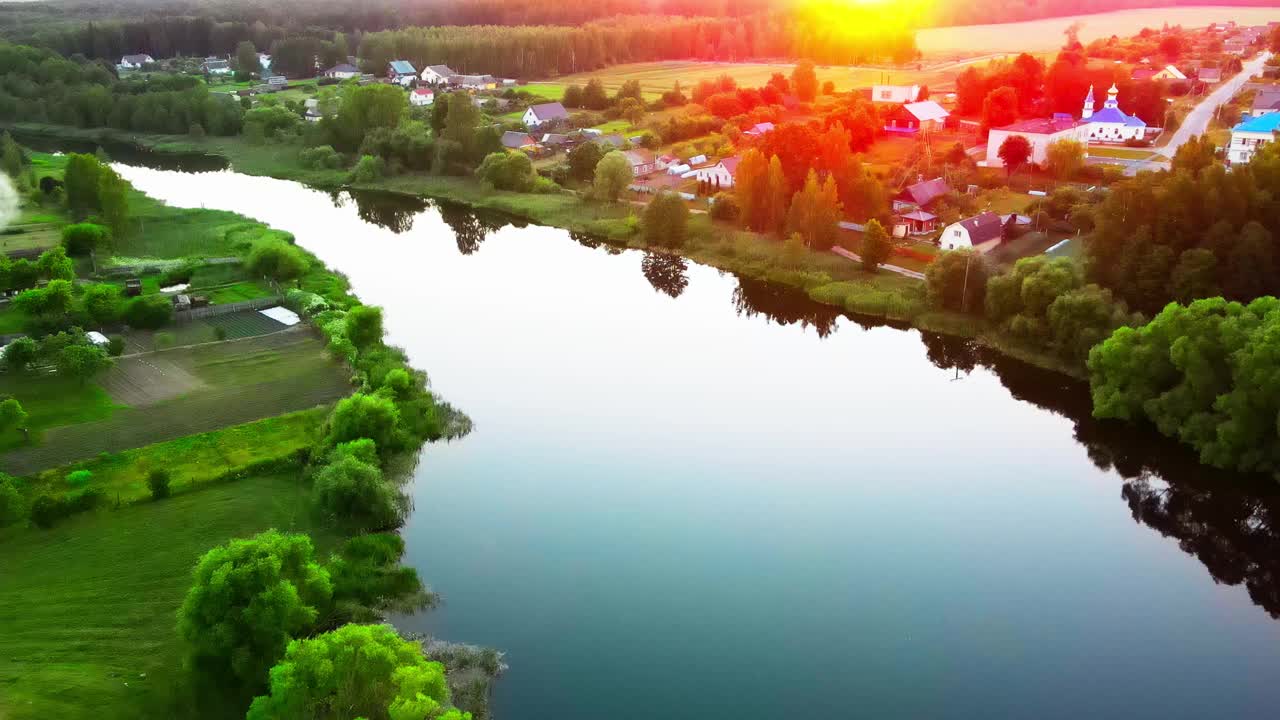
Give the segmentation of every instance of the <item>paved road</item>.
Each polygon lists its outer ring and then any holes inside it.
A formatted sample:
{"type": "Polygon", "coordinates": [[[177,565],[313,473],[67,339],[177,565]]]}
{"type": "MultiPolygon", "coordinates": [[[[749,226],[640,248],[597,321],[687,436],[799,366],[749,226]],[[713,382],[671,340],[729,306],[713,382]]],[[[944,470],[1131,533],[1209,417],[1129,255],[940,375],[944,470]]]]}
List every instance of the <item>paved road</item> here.
{"type": "MultiPolygon", "coordinates": [[[[882,264],[879,268],[914,279],[921,280],[925,280],[925,274],[897,266],[888,264],[882,264]]],[[[832,248],[832,252],[855,262],[861,262],[860,256],[842,247],[837,246],[832,248]]]]}
{"type": "Polygon", "coordinates": [[[1255,75],[1259,73],[1271,54],[1264,51],[1257,57],[1243,65],[1243,71],[1222,84],[1191,110],[1175,133],[1170,142],[1155,151],[1167,158],[1172,158],[1179,147],[1187,142],[1192,136],[1201,135],[1207,130],[1210,121],[1218,107],[1230,100],[1255,75]]]}

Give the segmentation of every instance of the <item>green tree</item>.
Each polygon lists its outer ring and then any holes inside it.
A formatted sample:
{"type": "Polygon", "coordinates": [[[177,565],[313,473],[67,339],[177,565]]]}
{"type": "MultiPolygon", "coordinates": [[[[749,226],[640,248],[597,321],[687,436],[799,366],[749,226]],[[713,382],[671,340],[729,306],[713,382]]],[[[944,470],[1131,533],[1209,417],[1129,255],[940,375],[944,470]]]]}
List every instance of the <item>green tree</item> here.
{"type": "Polygon", "coordinates": [[[403,495],[384,479],[381,470],[375,465],[364,462],[354,457],[346,456],[331,462],[317,473],[313,488],[314,502],[319,512],[362,530],[381,530],[395,528],[402,521],[407,504],[403,495]]]}
{"type": "Polygon", "coordinates": [[[25,502],[15,480],[6,474],[0,473],[0,528],[7,527],[14,524],[23,519],[26,513],[25,502]]]}
{"type": "Polygon", "coordinates": [[[403,639],[388,625],[344,625],[336,630],[291,643],[279,664],[271,669],[269,693],[255,698],[247,714],[247,720],[349,720],[356,717],[378,720],[469,720],[470,715],[449,707],[450,697],[443,665],[426,660],[419,645],[403,639]]]}
{"type": "Polygon", "coordinates": [[[98,208],[99,176],[104,166],[94,155],[70,153],[64,169],[64,193],[68,207],[74,216],[83,217],[98,208]]]}
{"type": "Polygon", "coordinates": [[[1176,302],[1189,303],[1194,300],[1222,294],[1216,282],[1218,261],[1216,256],[1211,250],[1200,248],[1193,248],[1182,253],[1171,274],[1169,291],[1176,302]]]}
{"type": "Polygon", "coordinates": [[[103,284],[93,284],[85,287],[81,300],[85,313],[92,322],[99,326],[111,325],[116,323],[121,319],[124,309],[124,301],[119,287],[115,285],[103,284]]]}
{"type": "Polygon", "coordinates": [[[123,318],[128,325],[136,329],[158,329],[167,325],[173,320],[173,305],[168,297],[161,295],[144,295],[131,299],[124,307],[123,318]]]}
{"type": "Polygon", "coordinates": [[[600,160],[595,169],[593,185],[595,194],[598,198],[603,199],[616,203],[622,193],[631,183],[634,178],[633,170],[629,161],[623,153],[615,150],[608,153],[600,160]]]}
{"type": "Polygon", "coordinates": [[[928,302],[934,308],[973,313],[983,312],[988,274],[988,267],[981,256],[969,250],[942,252],[926,269],[926,286],[928,302]]]}
{"type": "Polygon", "coordinates": [[[379,128],[394,129],[408,116],[408,104],[403,90],[396,85],[376,84],[344,87],[335,117],[331,126],[335,132],[334,145],[346,151],[353,151],[359,147],[365,136],[379,128]]]}
{"type": "Polygon", "coordinates": [[[429,607],[436,602],[436,598],[425,590],[416,570],[399,564],[404,551],[404,540],[397,533],[365,533],[348,539],[326,565],[333,584],[336,607],[334,615],[345,622],[372,622],[380,619],[386,612],[410,613],[429,607]]]}
{"type": "Polygon", "coordinates": [[[128,230],[129,213],[128,190],[128,185],[115,171],[108,167],[103,167],[99,174],[98,205],[102,218],[110,229],[114,237],[124,237],[128,230]]]}
{"type": "Polygon", "coordinates": [[[880,223],[873,218],[866,225],[860,249],[860,254],[863,270],[867,272],[877,272],[879,267],[890,256],[891,246],[888,234],[880,223]]]}
{"type": "Polygon", "coordinates": [[[793,69],[790,80],[791,87],[799,99],[804,102],[811,102],[815,100],[817,95],[818,85],[814,64],[807,60],[801,60],[793,69]]]}
{"type": "Polygon", "coordinates": [[[476,171],[477,177],[491,185],[496,189],[527,193],[533,186],[537,178],[530,158],[524,153],[503,151],[488,154],[476,171]]]}
{"type": "Polygon", "coordinates": [[[247,267],[253,274],[274,279],[280,282],[287,282],[298,278],[305,274],[311,265],[303,251],[293,244],[278,238],[268,238],[254,243],[246,263],[247,267]]]}
{"type": "Polygon", "coordinates": [[[1193,136],[1176,150],[1175,154],[1171,161],[1171,167],[1173,171],[1185,170],[1193,175],[1210,166],[1216,164],[1216,145],[1208,134],[1193,136]]]}
{"type": "Polygon", "coordinates": [[[689,211],[683,200],[673,192],[664,191],[659,193],[645,209],[643,220],[643,225],[646,242],[651,245],[672,248],[682,247],[686,239],[689,211]]]}
{"type": "Polygon", "coordinates": [[[1029,160],[1032,150],[1030,143],[1024,135],[1008,135],[998,149],[997,153],[1007,170],[1007,174],[1011,174],[1029,160]]]}
{"type": "Polygon", "coordinates": [[[644,107],[641,101],[631,97],[628,97],[621,100],[618,108],[619,114],[634,126],[639,124],[643,118],[645,113],[644,107]]]}
{"type": "Polygon", "coordinates": [[[381,342],[383,337],[383,314],[381,308],[364,305],[358,305],[349,310],[344,319],[344,329],[346,337],[360,350],[371,347],[381,342]]]}
{"type": "Polygon", "coordinates": [[[5,347],[3,355],[0,355],[0,360],[7,371],[17,373],[25,371],[36,359],[38,352],[37,344],[32,338],[23,336],[14,340],[5,347]]]}
{"type": "Polygon", "coordinates": [[[68,255],[75,256],[87,255],[107,243],[109,229],[103,226],[93,223],[78,223],[65,226],[62,230],[61,238],[62,245],[68,255]]]}
{"type": "Polygon", "coordinates": [[[257,73],[261,71],[261,65],[258,59],[257,50],[252,41],[246,40],[238,43],[235,49],[235,66],[237,70],[243,73],[257,73]]]}
{"type": "Polygon", "coordinates": [[[22,150],[6,130],[0,137],[0,168],[16,183],[22,178],[24,162],[22,150]]]}
{"type": "Polygon", "coordinates": [[[82,385],[86,384],[88,380],[110,367],[112,362],[104,349],[92,344],[72,344],[62,349],[55,358],[55,366],[59,375],[77,380],[82,385]]]}
{"type": "Polygon", "coordinates": [[[578,145],[571,150],[567,158],[570,176],[580,181],[589,181],[593,179],[596,166],[604,154],[599,145],[594,142],[585,142],[578,145]]]}
{"type": "Polygon", "coordinates": [[[1016,120],[1018,115],[1019,100],[1015,88],[1004,86],[992,90],[983,100],[981,120],[983,129],[997,128],[1007,126],[1016,120]]]}
{"type": "Polygon", "coordinates": [[[378,396],[356,393],[339,401],[331,414],[329,421],[330,430],[329,437],[333,445],[363,438],[371,439],[380,450],[387,451],[400,447],[400,412],[392,400],[378,396]]]}
{"type": "Polygon", "coordinates": [[[171,492],[171,478],[170,473],[166,470],[161,468],[157,468],[150,471],[147,478],[147,482],[150,493],[153,500],[159,500],[169,497],[171,492]]]}
{"type": "Polygon", "coordinates": [[[775,155],[770,158],[768,170],[764,185],[760,208],[761,230],[768,232],[778,232],[783,229],[787,218],[788,204],[791,197],[791,193],[786,176],[779,158],[775,155]]]}
{"type": "Polygon", "coordinates": [[[484,155],[477,155],[477,136],[482,118],[481,110],[475,106],[469,93],[463,92],[453,92],[445,96],[444,101],[449,105],[444,128],[441,137],[458,147],[460,158],[464,163],[473,164],[481,159],[484,155]]]}
{"type": "Polygon", "coordinates": [[[1065,180],[1073,178],[1084,165],[1085,155],[1085,147],[1081,142],[1068,139],[1061,139],[1051,142],[1046,148],[1046,157],[1045,161],[1046,169],[1057,178],[1065,180]]]}
{"type": "Polygon", "coordinates": [[[352,171],[351,176],[351,181],[355,183],[369,183],[375,181],[383,176],[385,168],[385,163],[382,157],[367,154],[361,156],[352,171]]]}
{"type": "Polygon", "coordinates": [[[603,85],[602,81],[597,78],[592,78],[588,82],[582,92],[582,106],[587,109],[594,110],[603,110],[609,106],[609,99],[603,85]]]}
{"type": "Polygon", "coordinates": [[[786,229],[790,233],[799,233],[811,249],[822,251],[829,250],[836,242],[841,208],[834,178],[828,176],[824,182],[820,183],[817,172],[811,169],[808,174],[804,187],[793,195],[787,217],[786,229]]]}
{"type": "Polygon", "coordinates": [[[312,542],[307,536],[270,530],[248,539],[237,539],[204,553],[191,574],[193,582],[179,612],[178,629],[194,669],[217,680],[250,687],[261,687],[267,679],[268,669],[283,657],[290,639],[309,633],[332,603],[332,585],[327,571],[315,560],[312,542]]]}
{"type": "Polygon", "coordinates": [[[58,280],[71,281],[75,279],[74,263],[66,254],[65,250],[59,246],[42,252],[35,265],[39,275],[51,281],[58,280]]]}
{"type": "Polygon", "coordinates": [[[28,414],[16,398],[8,398],[0,402],[0,434],[18,431],[22,432],[24,439],[28,439],[28,414]]]}

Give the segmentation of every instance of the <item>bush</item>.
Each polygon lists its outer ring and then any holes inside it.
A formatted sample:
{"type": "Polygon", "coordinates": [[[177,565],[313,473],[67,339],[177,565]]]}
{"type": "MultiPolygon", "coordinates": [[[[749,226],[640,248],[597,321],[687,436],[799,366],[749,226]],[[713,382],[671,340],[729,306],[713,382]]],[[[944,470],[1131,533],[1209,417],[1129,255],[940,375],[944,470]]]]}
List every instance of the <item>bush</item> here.
{"type": "Polygon", "coordinates": [[[107,243],[110,235],[108,228],[98,224],[85,222],[69,225],[63,228],[61,236],[61,243],[67,254],[73,256],[84,256],[107,243]]]}
{"type": "Polygon", "coordinates": [[[128,325],[136,329],[156,329],[166,326],[172,321],[173,315],[172,303],[168,297],[161,295],[148,295],[134,298],[126,306],[124,315],[125,321],[128,325]]]}
{"type": "Polygon", "coordinates": [[[91,481],[93,476],[91,471],[84,469],[71,472],[67,475],[65,480],[67,485],[72,488],[81,488],[86,486],[91,481]]]}
{"type": "Polygon", "coordinates": [[[47,529],[53,526],[59,520],[74,514],[91,510],[98,506],[105,496],[101,489],[94,487],[87,487],[81,490],[59,497],[46,493],[39,495],[31,505],[31,519],[39,527],[47,529]]]}
{"type": "Polygon", "coordinates": [[[380,157],[369,155],[363,155],[357,163],[351,174],[351,181],[356,183],[371,182],[381,178],[385,170],[385,161],[380,157]]]}
{"type": "Polygon", "coordinates": [[[162,331],[155,334],[153,339],[155,347],[158,349],[166,349],[174,346],[176,339],[173,333],[162,331]]]}
{"type": "Polygon", "coordinates": [[[160,287],[169,287],[177,285],[189,283],[193,277],[196,267],[191,264],[185,264],[180,266],[166,270],[161,276],[159,281],[160,287]]]}
{"type": "Polygon", "coordinates": [[[169,472],[163,469],[152,469],[148,475],[147,482],[152,498],[157,500],[169,497],[171,492],[170,488],[171,480],[169,472]]]}
{"type": "Polygon", "coordinates": [[[346,454],[322,469],[316,476],[313,492],[317,509],[326,515],[352,524],[362,529],[373,530],[393,528],[400,523],[405,505],[403,497],[384,479],[379,467],[346,454]]]}
{"type": "Polygon", "coordinates": [[[739,207],[735,198],[732,194],[724,192],[720,192],[713,197],[710,210],[710,216],[715,220],[736,222],[739,215],[739,207]]]}
{"type": "Polygon", "coordinates": [[[5,474],[0,474],[0,528],[6,527],[15,523],[22,519],[25,514],[25,509],[22,496],[19,490],[15,479],[5,474]]]}
{"type": "Polygon", "coordinates": [[[527,192],[534,183],[535,175],[531,160],[523,153],[496,152],[486,156],[476,171],[477,177],[498,189],[520,192],[527,192]]]}
{"type": "Polygon", "coordinates": [[[338,152],[330,145],[323,145],[305,149],[300,152],[299,158],[300,162],[304,167],[312,169],[339,169],[342,165],[342,159],[338,152]]]}
{"type": "Polygon", "coordinates": [[[255,242],[245,265],[252,273],[284,282],[298,278],[306,272],[310,264],[305,254],[294,245],[279,238],[271,237],[255,242]]]}

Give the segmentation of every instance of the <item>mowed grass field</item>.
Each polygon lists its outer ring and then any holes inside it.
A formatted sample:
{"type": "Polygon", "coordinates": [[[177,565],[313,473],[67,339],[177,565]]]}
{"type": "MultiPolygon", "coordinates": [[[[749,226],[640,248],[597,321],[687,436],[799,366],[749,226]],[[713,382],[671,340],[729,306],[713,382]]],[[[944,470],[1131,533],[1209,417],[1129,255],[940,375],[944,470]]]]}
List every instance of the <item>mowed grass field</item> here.
{"type": "Polygon", "coordinates": [[[270,528],[311,533],[319,551],[327,554],[339,539],[311,523],[307,490],[295,475],[257,477],[211,486],[164,500],[71,517],[50,530],[9,530],[0,535],[0,718],[7,720],[135,720],[141,718],[192,717],[188,712],[168,706],[167,697],[181,680],[182,649],[176,633],[176,613],[189,586],[189,572],[203,552],[234,537],[245,537],[270,528]]]}
{"type": "Polygon", "coordinates": [[[98,395],[85,399],[84,407],[108,413],[102,418],[89,417],[88,410],[65,411],[73,423],[46,426],[38,443],[9,450],[0,457],[0,470],[19,476],[97,456],[331,403],[351,392],[347,372],[329,357],[322,342],[311,332],[302,328],[226,343],[170,351],[122,359],[98,381],[111,404],[108,411],[99,410],[104,402],[98,395]]]}
{"type": "Polygon", "coordinates": [[[1064,42],[1066,28],[1079,22],[1079,38],[1084,44],[1101,37],[1134,35],[1146,27],[1159,28],[1165,25],[1181,25],[1186,28],[1202,28],[1212,23],[1232,20],[1244,25],[1256,25],[1280,20],[1280,7],[1228,7],[1207,5],[1200,6],[1136,9],[1097,14],[1050,18],[1026,22],[923,29],[918,31],[916,37],[918,47],[925,56],[989,53],[1001,51],[1016,52],[1056,51],[1064,42]]]}
{"type": "MultiPolygon", "coordinates": [[[[713,80],[726,74],[734,78],[740,87],[758,87],[766,84],[775,72],[789,77],[794,66],[790,64],[706,62],[692,61],[663,61],[617,65],[597,71],[561,77],[553,83],[535,83],[525,88],[540,88],[548,92],[556,85],[560,86],[559,98],[563,93],[563,87],[573,83],[583,85],[592,78],[599,78],[607,90],[617,90],[625,81],[638,80],[647,97],[656,98],[671,88],[677,80],[687,95],[700,80],[713,80]]],[[[904,69],[900,70],[885,70],[870,68],[829,66],[818,66],[816,72],[820,85],[829,80],[833,82],[837,91],[847,91],[887,81],[897,84],[919,83],[934,87],[953,81],[958,70],[950,71],[904,69]]]]}

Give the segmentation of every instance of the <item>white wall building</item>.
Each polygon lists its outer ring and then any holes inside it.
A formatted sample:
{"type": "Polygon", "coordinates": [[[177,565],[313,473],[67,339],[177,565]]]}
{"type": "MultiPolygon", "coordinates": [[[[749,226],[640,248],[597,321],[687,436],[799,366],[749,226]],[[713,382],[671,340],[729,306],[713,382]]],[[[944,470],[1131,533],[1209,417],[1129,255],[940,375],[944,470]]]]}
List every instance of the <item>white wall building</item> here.
{"type": "Polygon", "coordinates": [[[1021,135],[1029,141],[1031,148],[1030,162],[1041,165],[1046,161],[1048,145],[1060,140],[1070,140],[1080,142],[1087,151],[1089,136],[1089,124],[1064,116],[1057,116],[1051,119],[1037,119],[1022,121],[1000,128],[994,128],[989,131],[986,155],[986,166],[993,168],[1003,167],[1004,163],[999,156],[999,148],[1010,135],[1021,135]]]}
{"type": "Polygon", "coordinates": [[[736,156],[720,160],[718,163],[695,169],[683,174],[684,178],[692,177],[701,182],[708,182],[712,187],[725,188],[730,188],[734,186],[734,177],[740,158],[736,156]]]}
{"type": "Polygon", "coordinates": [[[446,65],[433,65],[425,67],[420,76],[422,81],[431,84],[448,84],[457,73],[455,72],[446,65]]]}
{"type": "Polygon", "coordinates": [[[988,250],[1001,239],[1003,231],[1003,222],[1000,216],[992,212],[983,212],[978,215],[961,220],[945,227],[939,239],[941,250],[977,249],[981,252],[988,250]]]}
{"type": "Polygon", "coordinates": [[[522,118],[524,125],[528,128],[535,128],[550,123],[567,120],[569,116],[568,112],[560,102],[553,102],[533,105],[528,108],[522,118]]]}
{"type": "Polygon", "coordinates": [[[1233,128],[1230,142],[1227,148],[1227,159],[1230,164],[1247,163],[1252,159],[1258,148],[1276,140],[1276,132],[1280,131],[1280,112],[1274,112],[1261,116],[1252,118],[1237,125],[1233,128]]]}
{"type": "Polygon", "coordinates": [[[871,98],[873,102],[899,104],[917,102],[920,90],[920,85],[905,86],[901,85],[873,85],[871,98]]]}
{"type": "Polygon", "coordinates": [[[154,59],[149,54],[134,54],[123,56],[120,62],[116,67],[121,70],[135,70],[140,68],[149,63],[153,63],[154,59]]]}
{"type": "Polygon", "coordinates": [[[429,88],[420,87],[414,89],[409,96],[410,104],[414,106],[425,106],[432,105],[434,100],[434,92],[429,88]]]}

